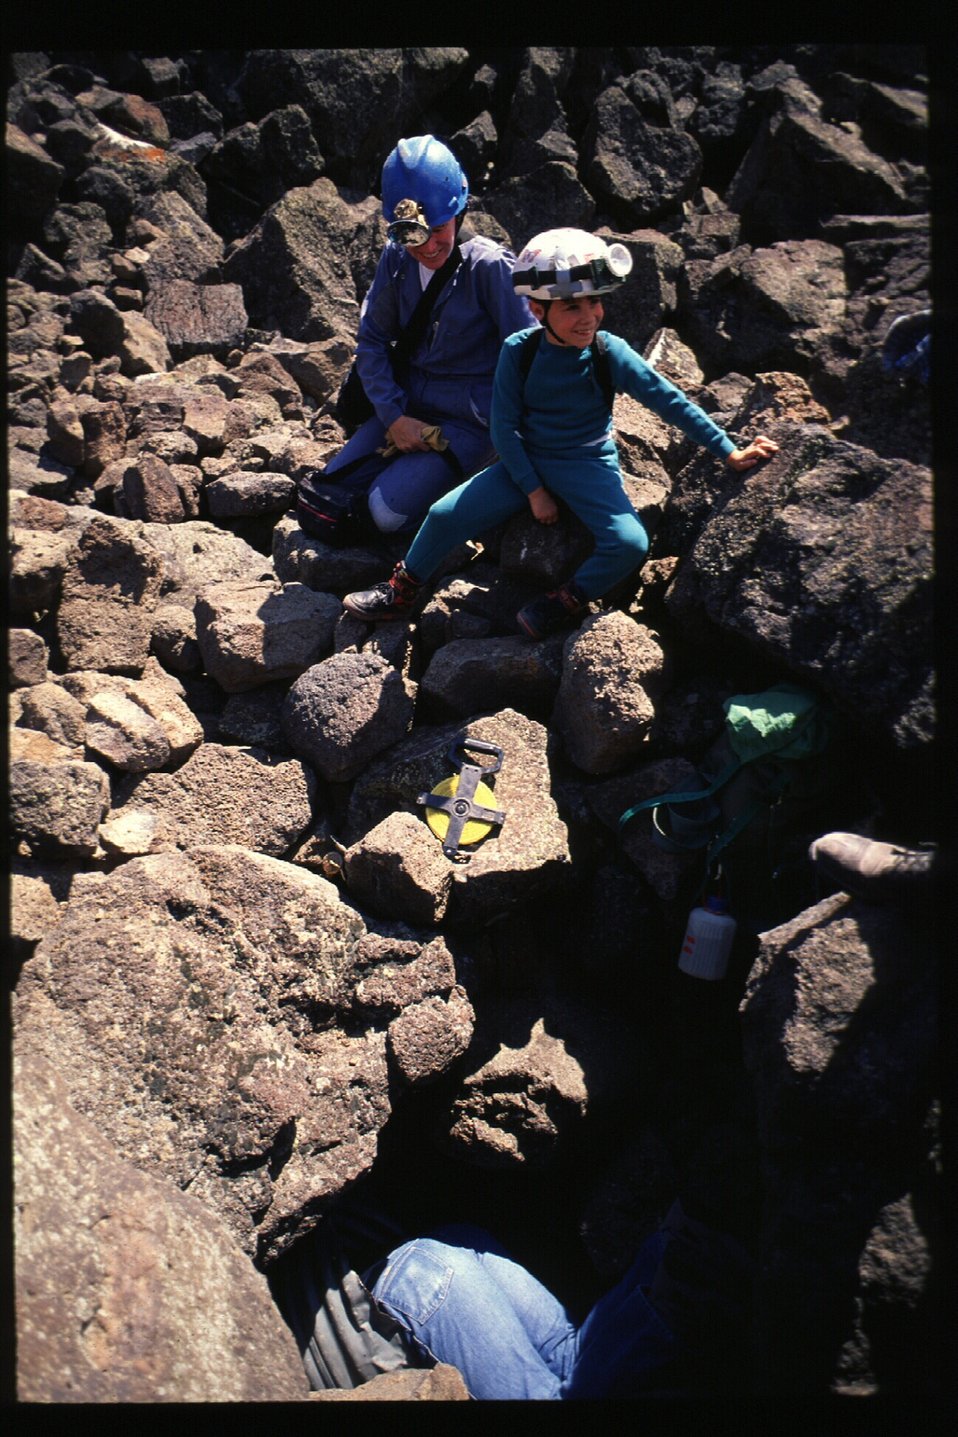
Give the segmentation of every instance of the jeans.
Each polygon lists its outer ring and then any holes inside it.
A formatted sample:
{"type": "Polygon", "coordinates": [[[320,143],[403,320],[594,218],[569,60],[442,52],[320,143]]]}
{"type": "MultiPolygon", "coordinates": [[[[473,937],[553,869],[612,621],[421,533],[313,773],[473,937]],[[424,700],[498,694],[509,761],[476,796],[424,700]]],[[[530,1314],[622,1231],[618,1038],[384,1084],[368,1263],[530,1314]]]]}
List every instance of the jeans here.
{"type": "Polygon", "coordinates": [[[669,1238],[660,1230],[646,1240],[625,1277],[598,1301],[578,1328],[560,1301],[519,1264],[483,1229],[465,1224],[441,1228],[435,1234],[407,1242],[391,1253],[371,1290],[378,1305],[404,1328],[423,1355],[459,1368],[472,1398],[551,1400],[599,1398],[614,1395],[621,1384],[629,1384],[676,1355],[676,1339],[648,1300],[647,1292],[669,1238]]]}
{"type": "MultiPolygon", "coordinates": [[[[613,447],[608,446],[594,454],[536,456],[536,465],[548,490],[564,501],[594,535],[594,549],[575,572],[574,581],[589,600],[599,598],[644,562],[649,546],[647,534],[626,495],[613,447]]],[[[458,545],[492,528],[513,515],[528,510],[528,497],[516,486],[502,462],[496,462],[434,502],[406,555],[404,565],[419,581],[429,581],[445,556],[458,545]]]]}
{"type": "MultiPolygon", "coordinates": [[[[432,503],[461,481],[461,475],[471,473],[489,461],[492,453],[488,432],[477,424],[471,426],[460,420],[450,421],[447,417],[422,411],[411,404],[407,413],[426,422],[439,424],[457,461],[457,468],[439,453],[414,451],[383,461],[383,468],[369,490],[370,515],[379,529],[387,533],[413,532],[432,503]]],[[[329,474],[358,458],[374,452],[386,444],[386,433],[378,418],[372,417],[361,426],[325,468],[329,474]]]]}

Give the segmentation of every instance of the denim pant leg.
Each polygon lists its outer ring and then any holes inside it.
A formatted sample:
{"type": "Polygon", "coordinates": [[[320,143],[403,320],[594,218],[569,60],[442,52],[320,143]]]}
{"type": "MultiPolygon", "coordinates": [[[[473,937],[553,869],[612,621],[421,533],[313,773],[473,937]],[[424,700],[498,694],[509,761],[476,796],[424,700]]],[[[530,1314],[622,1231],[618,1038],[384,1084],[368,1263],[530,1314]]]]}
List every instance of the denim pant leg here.
{"type": "Polygon", "coordinates": [[[644,1242],[632,1266],[615,1287],[595,1304],[579,1330],[575,1365],[559,1390],[561,1399],[592,1399],[616,1395],[618,1385],[638,1378],[676,1356],[677,1339],[649,1301],[647,1293],[668,1241],[667,1235],[658,1230],[644,1242]]]}
{"type": "Polygon", "coordinates": [[[540,1344],[555,1358],[565,1353],[571,1362],[576,1331],[560,1302],[530,1274],[502,1254],[491,1240],[484,1247],[485,1235],[474,1230],[470,1240],[481,1245],[477,1247],[444,1242],[434,1238],[417,1238],[394,1251],[373,1287],[373,1296],[385,1312],[401,1323],[428,1355],[458,1367],[472,1397],[483,1400],[510,1399],[553,1400],[559,1397],[560,1377],[542,1354],[540,1344]]]}
{"type": "Polygon", "coordinates": [[[428,581],[449,552],[462,543],[495,526],[527,506],[527,498],[509,476],[503,464],[497,462],[457,487],[433,504],[405,556],[405,566],[420,581],[428,581]]]}
{"type": "Polygon", "coordinates": [[[375,480],[369,492],[369,511],[381,532],[392,533],[412,532],[420,522],[431,504],[461,482],[461,473],[445,458],[434,450],[427,453],[417,451],[396,456],[375,480]]]}
{"type": "Polygon", "coordinates": [[[332,473],[357,459],[367,456],[386,444],[385,430],[377,417],[373,416],[362,424],[340,450],[327,463],[325,472],[332,473]]]}

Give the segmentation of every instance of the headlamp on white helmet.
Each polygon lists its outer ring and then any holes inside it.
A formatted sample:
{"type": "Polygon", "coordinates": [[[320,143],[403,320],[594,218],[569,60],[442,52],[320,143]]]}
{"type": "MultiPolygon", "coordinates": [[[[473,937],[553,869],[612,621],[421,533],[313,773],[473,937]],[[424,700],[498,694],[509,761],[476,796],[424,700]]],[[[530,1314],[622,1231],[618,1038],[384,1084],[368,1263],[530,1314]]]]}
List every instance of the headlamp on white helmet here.
{"type": "Polygon", "coordinates": [[[598,295],[612,291],[624,282],[632,267],[632,259],[627,249],[619,243],[608,244],[599,237],[578,229],[562,228],[544,232],[531,239],[516,259],[512,279],[516,293],[543,302],[582,295],[598,295]]]}

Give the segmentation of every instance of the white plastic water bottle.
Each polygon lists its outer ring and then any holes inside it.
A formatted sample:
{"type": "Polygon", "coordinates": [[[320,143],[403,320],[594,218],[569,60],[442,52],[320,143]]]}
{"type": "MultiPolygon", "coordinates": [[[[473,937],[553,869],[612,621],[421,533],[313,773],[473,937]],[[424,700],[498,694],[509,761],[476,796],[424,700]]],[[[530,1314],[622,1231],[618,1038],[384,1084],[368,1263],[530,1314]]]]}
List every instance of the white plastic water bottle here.
{"type": "Polygon", "coordinates": [[[690,975],[707,980],[718,980],[725,976],[737,925],[735,919],[729,914],[725,900],[717,896],[709,896],[703,906],[695,907],[690,913],[678,963],[679,969],[690,975]]]}

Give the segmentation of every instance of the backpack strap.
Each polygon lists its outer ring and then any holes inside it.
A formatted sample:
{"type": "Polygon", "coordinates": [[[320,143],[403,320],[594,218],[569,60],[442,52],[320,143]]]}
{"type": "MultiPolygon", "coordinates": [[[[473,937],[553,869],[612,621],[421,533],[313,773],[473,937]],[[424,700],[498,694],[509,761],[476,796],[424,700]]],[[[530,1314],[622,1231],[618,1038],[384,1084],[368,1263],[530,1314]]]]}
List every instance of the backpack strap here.
{"type": "MultiPolygon", "coordinates": [[[[615,389],[612,377],[607,344],[604,336],[598,331],[591,346],[592,363],[596,378],[610,411],[615,398],[615,389]]],[[[519,373],[523,386],[543,339],[544,330],[541,326],[527,334],[521,343],[519,357],[519,373]]]]}
{"type": "Polygon", "coordinates": [[[723,769],[707,787],[693,791],[678,791],[656,795],[640,802],[627,809],[619,818],[618,824],[620,831],[628,821],[640,812],[666,805],[698,801],[712,796],[737,773],[743,765],[743,760],[736,758],[723,769]]]}
{"type": "Polygon", "coordinates": [[[615,397],[615,387],[613,381],[605,336],[601,332],[597,332],[591,347],[594,371],[606,402],[611,412],[615,397]]]}
{"type": "Polygon", "coordinates": [[[395,342],[393,349],[393,359],[405,359],[410,355],[424,335],[431,312],[440,294],[462,261],[461,247],[457,243],[440,269],[434,273],[419,299],[408,324],[395,342]]]}
{"type": "Polygon", "coordinates": [[[520,344],[519,361],[519,371],[523,386],[532,364],[542,342],[544,331],[541,326],[527,334],[520,344]]]}

